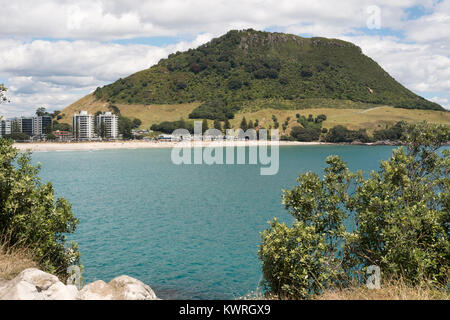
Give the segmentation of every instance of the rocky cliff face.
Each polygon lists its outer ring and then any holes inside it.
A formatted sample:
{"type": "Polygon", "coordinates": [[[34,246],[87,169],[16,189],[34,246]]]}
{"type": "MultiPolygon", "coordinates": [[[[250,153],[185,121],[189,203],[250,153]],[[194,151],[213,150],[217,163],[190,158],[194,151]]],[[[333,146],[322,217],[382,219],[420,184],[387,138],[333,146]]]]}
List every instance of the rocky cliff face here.
{"type": "Polygon", "coordinates": [[[158,300],[157,296],[149,286],[138,280],[128,276],[123,275],[115,278],[108,283],[100,280],[86,285],[79,291],[76,286],[63,284],[57,277],[34,268],[23,270],[16,278],[7,282],[0,283],[0,300],[158,300]]]}

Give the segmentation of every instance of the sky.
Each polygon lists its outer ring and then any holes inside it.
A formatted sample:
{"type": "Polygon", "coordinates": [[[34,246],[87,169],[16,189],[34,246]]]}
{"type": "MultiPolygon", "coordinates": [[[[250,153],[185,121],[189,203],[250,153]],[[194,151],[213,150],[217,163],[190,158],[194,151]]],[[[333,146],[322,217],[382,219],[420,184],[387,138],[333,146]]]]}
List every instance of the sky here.
{"type": "Polygon", "coordinates": [[[9,117],[33,114],[38,107],[44,107],[50,110],[60,110],[99,87],[139,71],[150,67],[173,52],[194,48],[233,29],[245,29],[250,28],[267,31],[286,32],[306,37],[317,36],[343,39],[359,45],[364,53],[376,61],[399,82],[416,93],[445,107],[450,110],[450,15],[450,0],[378,0],[317,0],[313,1],[293,0],[100,0],[42,0],[38,2],[26,0],[0,0],[0,80],[8,89],[8,97],[12,102],[0,105],[0,116],[9,117]]]}

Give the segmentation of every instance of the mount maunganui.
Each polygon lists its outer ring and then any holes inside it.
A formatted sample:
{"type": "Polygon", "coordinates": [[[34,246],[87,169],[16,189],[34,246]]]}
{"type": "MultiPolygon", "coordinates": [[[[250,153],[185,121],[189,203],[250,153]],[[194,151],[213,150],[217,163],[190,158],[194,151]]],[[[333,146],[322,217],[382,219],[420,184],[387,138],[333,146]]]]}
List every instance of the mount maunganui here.
{"type": "Polygon", "coordinates": [[[242,105],[266,99],[276,99],[289,102],[291,106],[297,104],[304,107],[304,100],[321,98],[351,101],[359,103],[384,105],[412,109],[445,110],[439,105],[429,101],[415,94],[400,84],[370,58],[363,54],[359,47],[351,43],[335,39],[317,38],[305,38],[288,34],[255,31],[251,30],[232,31],[197,48],[172,54],[154,66],[96,90],[93,94],[97,100],[111,103],[140,105],[189,103],[195,101],[204,103],[190,114],[190,118],[204,118],[215,119],[232,118],[242,105]]]}

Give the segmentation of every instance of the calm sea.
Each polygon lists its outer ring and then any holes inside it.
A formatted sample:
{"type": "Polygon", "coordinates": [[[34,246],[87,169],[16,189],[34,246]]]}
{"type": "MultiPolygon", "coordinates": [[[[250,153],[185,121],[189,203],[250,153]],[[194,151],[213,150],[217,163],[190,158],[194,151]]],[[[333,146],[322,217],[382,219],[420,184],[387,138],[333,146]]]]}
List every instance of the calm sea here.
{"type": "Polygon", "coordinates": [[[101,279],[107,281],[119,275],[126,274],[139,279],[152,287],[158,296],[164,299],[229,299],[238,298],[257,289],[261,276],[257,252],[261,231],[267,228],[267,221],[275,217],[288,222],[290,218],[281,204],[282,189],[290,188],[295,185],[298,174],[309,170],[320,173],[325,166],[325,158],[331,154],[340,155],[352,170],[377,170],[380,160],[390,158],[393,147],[337,146],[299,146],[280,148],[280,169],[278,175],[261,177],[259,165],[173,165],[170,159],[170,149],[107,150],[99,151],[39,152],[33,153],[33,161],[42,163],[41,177],[43,181],[52,181],[57,194],[66,198],[73,204],[73,211],[80,221],[77,231],[70,238],[78,242],[82,256],[82,263],[85,268],[84,277],[87,282],[101,279]]]}

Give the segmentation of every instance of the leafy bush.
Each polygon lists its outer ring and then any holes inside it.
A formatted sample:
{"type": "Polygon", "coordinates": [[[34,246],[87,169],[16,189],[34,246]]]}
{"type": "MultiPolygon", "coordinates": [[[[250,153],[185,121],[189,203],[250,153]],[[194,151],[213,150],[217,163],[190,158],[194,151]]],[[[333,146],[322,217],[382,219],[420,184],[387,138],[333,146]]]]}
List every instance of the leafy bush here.
{"type": "Polygon", "coordinates": [[[266,290],[283,298],[306,298],[335,286],[346,286],[356,280],[364,281],[364,273],[369,265],[379,265],[383,279],[401,278],[413,285],[429,281],[438,288],[446,288],[450,271],[450,235],[449,231],[450,213],[450,153],[449,149],[438,151],[442,144],[450,140],[450,130],[448,126],[423,124],[407,126],[404,138],[405,147],[395,149],[390,160],[382,161],[378,172],[373,172],[366,180],[361,173],[351,174],[343,161],[338,156],[329,156],[326,161],[328,165],[323,180],[316,174],[309,172],[298,176],[298,185],[291,190],[284,190],[283,202],[295,220],[291,227],[274,219],[267,230],[262,233],[262,241],[258,253],[261,261],[266,290]],[[352,229],[346,228],[344,222],[352,219],[356,226],[352,229]]]}
{"type": "Polygon", "coordinates": [[[194,126],[193,122],[188,122],[181,119],[182,120],[172,122],[166,121],[163,122],[158,124],[153,124],[150,129],[154,131],[160,132],[168,134],[172,134],[176,129],[187,129],[190,133],[194,133],[194,126]]]}
{"type": "Polygon", "coordinates": [[[382,130],[380,130],[374,131],[374,139],[379,141],[386,140],[390,140],[395,141],[400,139],[403,135],[404,134],[407,123],[403,121],[401,121],[389,128],[382,130]]]}
{"type": "Polygon", "coordinates": [[[291,135],[295,140],[305,142],[315,141],[319,140],[321,129],[319,128],[312,127],[308,127],[304,128],[299,126],[294,126],[291,131],[291,135]]]}
{"type": "Polygon", "coordinates": [[[13,147],[10,140],[0,139],[0,234],[7,236],[10,246],[17,245],[26,247],[32,250],[42,268],[46,271],[65,277],[67,268],[74,264],[79,264],[80,254],[76,243],[72,243],[67,248],[66,234],[74,232],[78,222],[71,210],[71,206],[63,197],[55,200],[53,187],[51,183],[43,184],[37,176],[40,166],[35,167],[30,164],[31,160],[28,153],[19,155],[19,151],[13,147]]]}
{"type": "Polygon", "coordinates": [[[205,119],[225,121],[225,119],[233,119],[236,112],[240,110],[241,106],[231,106],[227,105],[224,101],[220,100],[214,100],[204,103],[192,111],[189,115],[189,119],[205,119]]]}
{"type": "Polygon", "coordinates": [[[347,142],[352,142],[358,140],[364,143],[370,142],[374,140],[369,137],[364,129],[356,130],[350,130],[341,125],[339,125],[330,129],[325,137],[326,142],[336,143],[347,142]]]}
{"type": "Polygon", "coordinates": [[[30,138],[30,136],[24,133],[20,132],[14,132],[8,135],[5,135],[5,138],[14,140],[15,141],[22,141],[29,140],[30,138]]]}

